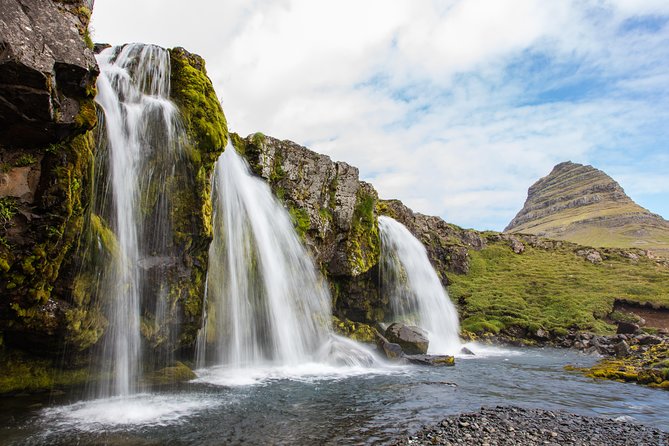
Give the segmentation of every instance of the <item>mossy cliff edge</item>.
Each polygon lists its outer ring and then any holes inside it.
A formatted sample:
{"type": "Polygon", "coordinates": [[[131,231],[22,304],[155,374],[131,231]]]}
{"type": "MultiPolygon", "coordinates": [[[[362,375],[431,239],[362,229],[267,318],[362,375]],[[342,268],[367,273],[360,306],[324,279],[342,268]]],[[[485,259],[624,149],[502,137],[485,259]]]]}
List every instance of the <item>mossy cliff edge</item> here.
{"type": "MultiPolygon", "coordinates": [[[[94,100],[97,69],[92,51],[86,40],[90,11],[84,1],[58,2],[36,0],[31,2],[4,2],[0,17],[7,26],[2,28],[3,57],[0,61],[0,120],[0,313],[0,392],[16,387],[39,387],[31,377],[40,382],[59,380],[50,370],[57,355],[69,355],[86,349],[100,338],[107,322],[95,307],[89,307],[90,297],[77,294],[74,279],[78,266],[78,254],[84,236],[99,236],[88,222],[87,212],[90,201],[95,151],[96,110],[94,100]]],[[[83,373],[62,373],[66,381],[81,381],[83,373]]],[[[77,366],[77,361],[66,361],[66,367],[77,366]]]]}
{"type": "MultiPolygon", "coordinates": [[[[107,263],[117,252],[117,241],[103,213],[96,209],[96,171],[104,161],[96,158],[97,140],[104,137],[104,129],[98,125],[95,100],[95,80],[99,72],[86,34],[90,12],[86,2],[34,0],[35,5],[25,9],[12,1],[0,14],[7,23],[17,24],[17,29],[3,29],[2,40],[8,49],[0,65],[0,96],[17,107],[0,109],[0,165],[0,353],[0,393],[80,383],[92,379],[88,371],[90,352],[103,339],[107,326],[98,272],[91,265],[107,263]],[[79,31],[61,41],[63,27],[79,31]],[[25,41],[34,43],[35,48],[25,48],[25,41]]],[[[172,201],[171,216],[178,257],[160,272],[170,300],[166,329],[152,329],[152,314],[142,314],[142,331],[145,349],[190,358],[201,319],[208,249],[211,238],[210,178],[214,163],[228,142],[227,122],[201,58],[180,48],[170,50],[171,71],[171,96],[180,111],[188,137],[186,144],[187,160],[166,188],[172,201]]]]}

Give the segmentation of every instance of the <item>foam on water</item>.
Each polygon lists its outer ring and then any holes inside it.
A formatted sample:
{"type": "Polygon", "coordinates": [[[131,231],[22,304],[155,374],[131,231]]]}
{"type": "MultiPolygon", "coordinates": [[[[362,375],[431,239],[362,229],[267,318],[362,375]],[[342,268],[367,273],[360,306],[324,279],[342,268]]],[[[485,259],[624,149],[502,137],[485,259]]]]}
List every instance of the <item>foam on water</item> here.
{"type": "Polygon", "coordinates": [[[204,394],[191,393],[174,395],[164,394],[137,394],[132,396],[109,398],[78,402],[70,405],[44,409],[41,413],[42,417],[48,420],[50,429],[61,430],[67,430],[74,429],[84,431],[96,431],[114,429],[125,429],[133,427],[164,426],[175,424],[203,410],[221,405],[223,401],[214,399],[204,394]]]}
{"type": "Polygon", "coordinates": [[[462,347],[470,350],[474,355],[465,354],[461,352],[455,354],[456,359],[478,359],[492,357],[502,357],[519,356],[525,353],[521,350],[482,344],[475,342],[470,342],[462,345],[462,347]]]}
{"type": "Polygon", "coordinates": [[[198,377],[195,382],[234,387],[264,384],[279,380],[289,380],[307,382],[341,379],[364,375],[374,375],[394,373],[407,370],[409,366],[399,366],[380,359],[376,353],[369,347],[343,337],[332,334],[315,356],[315,360],[298,364],[289,364],[278,365],[270,361],[263,363],[232,365],[222,365],[196,370],[198,377]]]}
{"type": "Polygon", "coordinates": [[[244,368],[234,368],[219,366],[197,370],[198,378],[195,382],[210,384],[218,386],[233,387],[263,385],[274,381],[287,380],[305,382],[330,381],[367,375],[372,376],[393,374],[405,372],[411,368],[410,366],[395,366],[387,364],[376,367],[334,365],[316,362],[312,362],[291,366],[276,366],[268,365],[264,367],[259,366],[244,368]]]}

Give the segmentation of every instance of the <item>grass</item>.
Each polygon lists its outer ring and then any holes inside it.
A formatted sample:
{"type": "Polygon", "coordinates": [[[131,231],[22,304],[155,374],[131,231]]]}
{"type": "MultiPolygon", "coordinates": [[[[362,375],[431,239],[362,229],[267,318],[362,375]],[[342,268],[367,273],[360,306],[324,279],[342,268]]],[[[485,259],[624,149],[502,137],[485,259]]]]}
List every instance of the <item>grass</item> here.
{"type": "Polygon", "coordinates": [[[637,263],[625,258],[618,250],[601,251],[604,261],[599,264],[593,264],[574,253],[582,247],[567,243],[554,249],[535,248],[527,245],[523,254],[516,254],[503,242],[489,242],[489,246],[481,251],[470,251],[470,272],[466,275],[449,275],[449,293],[454,300],[459,302],[463,329],[472,332],[496,332],[513,327],[518,327],[532,331],[542,328],[556,334],[565,334],[568,329],[586,330],[602,333],[613,331],[613,327],[604,320],[613,310],[613,304],[616,297],[635,301],[669,305],[669,269],[641,256],[637,263]]]}

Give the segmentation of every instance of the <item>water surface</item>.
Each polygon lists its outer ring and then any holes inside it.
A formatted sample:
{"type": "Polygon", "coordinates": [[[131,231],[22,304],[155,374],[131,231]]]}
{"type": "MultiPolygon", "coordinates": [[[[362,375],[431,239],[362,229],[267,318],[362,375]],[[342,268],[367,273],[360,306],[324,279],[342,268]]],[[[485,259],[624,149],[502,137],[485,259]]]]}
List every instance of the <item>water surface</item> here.
{"type": "Polygon", "coordinates": [[[5,399],[2,405],[0,438],[7,444],[110,444],[125,445],[192,444],[211,445],[227,443],[238,444],[382,444],[450,414],[501,404],[567,410],[578,414],[629,419],[669,431],[669,400],[667,392],[624,383],[592,380],[577,373],[563,371],[564,364],[590,365],[598,358],[571,351],[549,349],[492,350],[492,355],[480,350],[477,358],[460,358],[454,368],[395,367],[367,370],[312,366],[299,369],[258,369],[246,371],[206,370],[200,379],[169,392],[137,395],[128,399],[112,399],[66,405],[64,401],[54,402],[48,408],[26,407],[35,402],[15,398],[5,399]],[[235,382],[235,375],[244,379],[235,382]]]}

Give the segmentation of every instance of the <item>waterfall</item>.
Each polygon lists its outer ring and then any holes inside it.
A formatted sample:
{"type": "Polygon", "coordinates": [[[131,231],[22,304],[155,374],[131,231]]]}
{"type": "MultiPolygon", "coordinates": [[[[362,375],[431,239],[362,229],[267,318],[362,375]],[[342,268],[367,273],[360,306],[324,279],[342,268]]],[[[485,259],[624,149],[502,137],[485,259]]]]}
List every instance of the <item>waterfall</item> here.
{"type": "Polygon", "coordinates": [[[174,256],[170,216],[170,201],[165,188],[172,178],[181,156],[181,142],[185,138],[176,107],[169,101],[170,83],[170,60],[167,50],[152,45],[132,44],[121,47],[108,48],[96,56],[101,72],[98,78],[96,101],[103,111],[102,122],[104,129],[98,144],[98,156],[101,161],[96,177],[98,192],[94,212],[105,217],[117,239],[119,251],[110,264],[100,266],[104,279],[99,298],[104,304],[109,325],[103,344],[103,363],[110,365],[107,374],[111,377],[98,388],[98,396],[128,396],[138,391],[142,362],[140,329],[146,322],[141,320],[142,311],[155,313],[154,324],[160,324],[165,312],[165,287],[156,286],[156,264],[174,256]]]}
{"type": "Polygon", "coordinates": [[[441,283],[437,274],[429,260],[424,246],[404,225],[387,216],[379,216],[379,225],[382,245],[381,256],[381,272],[382,290],[388,294],[394,319],[412,325],[422,328],[428,332],[430,354],[453,354],[460,351],[459,324],[457,312],[441,283]]]}
{"type": "Polygon", "coordinates": [[[264,181],[252,175],[248,166],[230,144],[216,163],[213,181],[214,216],[213,221],[214,238],[209,251],[207,318],[200,339],[198,365],[203,366],[205,354],[217,364],[240,368],[262,365],[293,365],[318,360],[317,356],[331,339],[331,314],[329,293],[295,231],[289,215],[264,181]],[[204,351],[205,337],[214,345],[214,351],[204,351]]]}

